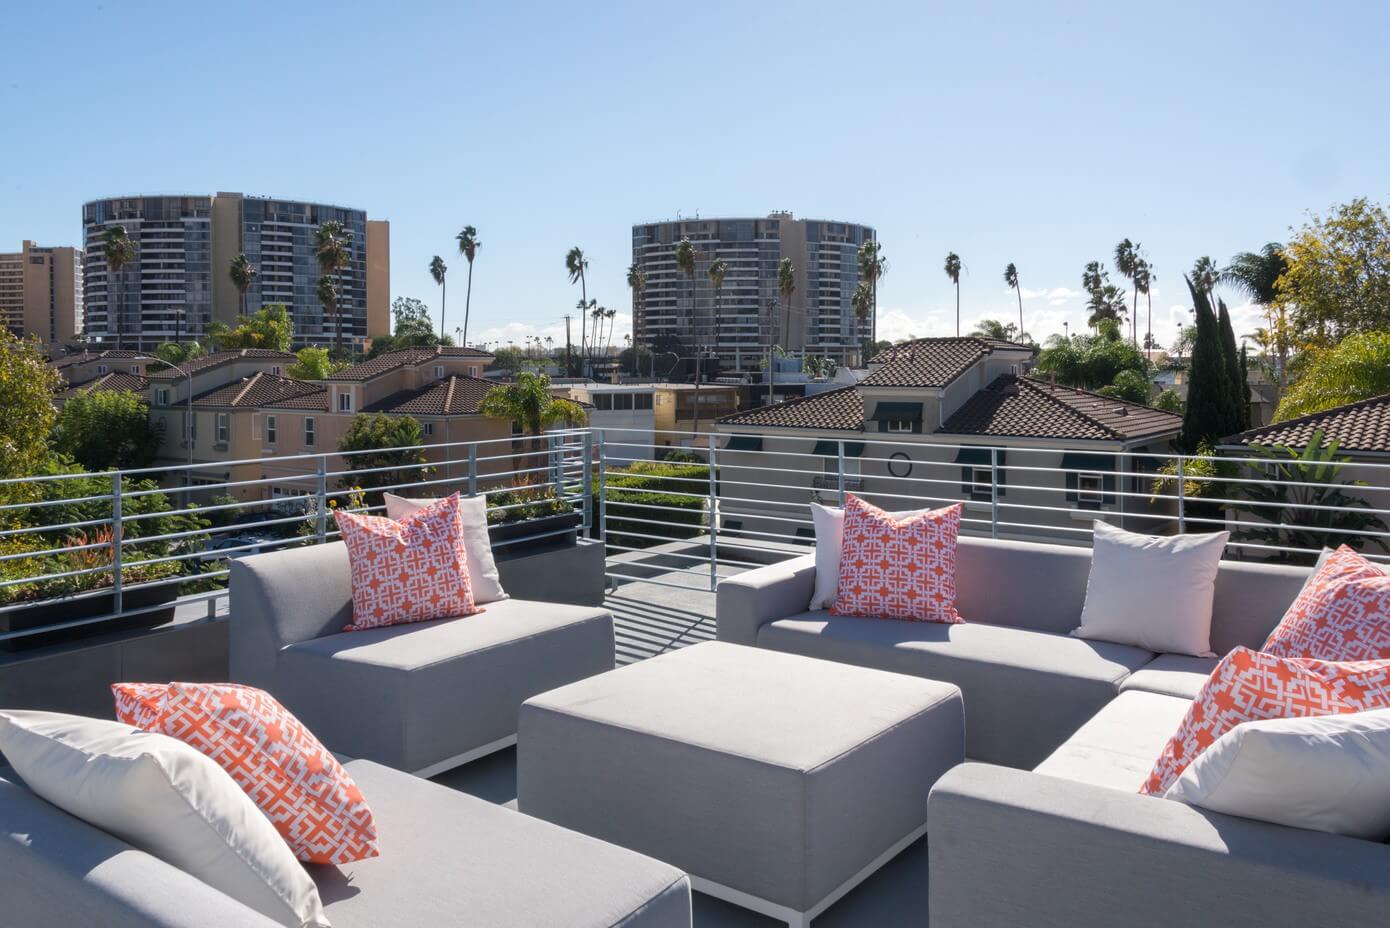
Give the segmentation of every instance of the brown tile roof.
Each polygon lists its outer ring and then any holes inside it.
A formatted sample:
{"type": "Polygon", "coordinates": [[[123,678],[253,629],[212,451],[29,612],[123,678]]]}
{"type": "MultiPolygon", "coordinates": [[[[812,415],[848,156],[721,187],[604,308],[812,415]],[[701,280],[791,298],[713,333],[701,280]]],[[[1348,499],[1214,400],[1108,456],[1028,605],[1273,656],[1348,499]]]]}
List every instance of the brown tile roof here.
{"type": "Polygon", "coordinates": [[[131,391],[144,394],[150,385],[147,378],[126,372],[111,372],[70,387],[60,392],[60,397],[69,398],[79,393],[99,391],[131,391]]]}
{"type": "Polygon", "coordinates": [[[437,357],[491,359],[494,355],[471,347],[425,347],[407,348],[385,353],[377,357],[356,364],[330,375],[329,380],[338,381],[364,381],[405,366],[412,366],[427,362],[437,357]]]}
{"type": "Polygon", "coordinates": [[[864,406],[862,397],[854,386],[820,393],[774,405],[757,408],[718,419],[723,424],[823,430],[863,431],[864,406]]]}
{"type": "Polygon", "coordinates": [[[864,386],[901,387],[944,387],[953,381],[981,359],[996,350],[1005,349],[1031,351],[1031,347],[993,339],[971,336],[954,338],[923,338],[892,346],[875,356],[870,362],[876,369],[861,382],[864,386]]]}
{"type": "Polygon", "coordinates": [[[187,373],[194,373],[231,363],[241,359],[265,359],[282,361],[287,365],[295,363],[297,359],[294,354],[267,349],[242,349],[238,350],[218,352],[195,359],[180,366],[182,370],[176,370],[172,367],[149,373],[151,380],[173,380],[181,378],[187,373]]]}
{"type": "Polygon", "coordinates": [[[1322,431],[1325,441],[1337,440],[1340,451],[1390,453],[1390,393],[1250,430],[1222,440],[1223,445],[1248,445],[1254,443],[1300,448],[1307,445],[1315,431],[1322,431]]]}
{"type": "Polygon", "coordinates": [[[1072,439],[1122,441],[1173,434],[1181,429],[1182,417],[1175,414],[1078,389],[1051,384],[1031,378],[1002,375],[970,398],[944,422],[937,433],[1048,439],[1072,439]]]}
{"type": "Polygon", "coordinates": [[[248,377],[216,388],[195,397],[193,401],[195,406],[214,407],[251,408],[273,404],[284,400],[303,397],[316,393],[325,394],[326,405],[326,390],[318,384],[286,378],[263,372],[258,372],[248,377]]]}
{"type": "Polygon", "coordinates": [[[475,415],[483,398],[498,383],[487,379],[454,375],[436,382],[422,389],[401,391],[369,405],[363,411],[410,415],[444,416],[449,415],[475,415]]]}
{"type": "Polygon", "coordinates": [[[129,360],[134,359],[150,361],[156,358],[143,352],[132,350],[122,350],[110,349],[96,352],[88,350],[57,357],[49,361],[49,366],[59,370],[74,365],[100,360],[129,360]]]}

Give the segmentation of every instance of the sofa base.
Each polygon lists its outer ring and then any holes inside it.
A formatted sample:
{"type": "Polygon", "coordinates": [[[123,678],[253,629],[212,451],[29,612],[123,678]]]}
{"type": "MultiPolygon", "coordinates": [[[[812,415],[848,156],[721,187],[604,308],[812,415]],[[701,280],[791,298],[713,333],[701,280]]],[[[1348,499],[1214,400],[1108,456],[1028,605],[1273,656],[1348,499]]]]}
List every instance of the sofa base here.
{"type": "Polygon", "coordinates": [[[517,744],[517,734],[512,734],[425,767],[412,772],[415,777],[427,779],[464,765],[517,744]]]}
{"type": "Polygon", "coordinates": [[[866,866],[828,894],[808,910],[799,911],[694,875],[689,876],[692,889],[786,923],[792,928],[808,928],[814,919],[927,833],[927,825],[923,824],[896,842],[866,866]]]}

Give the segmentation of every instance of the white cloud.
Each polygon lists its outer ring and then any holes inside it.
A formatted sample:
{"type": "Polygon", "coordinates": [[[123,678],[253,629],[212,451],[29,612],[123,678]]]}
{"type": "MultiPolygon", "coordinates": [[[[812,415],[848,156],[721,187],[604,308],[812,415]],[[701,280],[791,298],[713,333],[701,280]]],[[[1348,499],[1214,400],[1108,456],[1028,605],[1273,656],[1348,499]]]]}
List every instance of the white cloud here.
{"type": "MultiPolygon", "coordinates": [[[[553,347],[561,349],[565,346],[565,324],[561,321],[545,325],[521,322],[511,322],[501,326],[493,326],[470,334],[469,343],[475,346],[483,346],[493,349],[510,345],[525,348],[527,337],[551,338],[553,347]]],[[[609,322],[603,322],[603,341],[617,348],[625,347],[625,337],[632,333],[632,317],[630,312],[619,311],[612,321],[612,336],[610,341],[608,332],[609,322]]],[[[576,317],[571,324],[570,339],[577,351],[581,338],[581,321],[576,317]]],[[[591,321],[589,331],[593,331],[591,321]]]]}

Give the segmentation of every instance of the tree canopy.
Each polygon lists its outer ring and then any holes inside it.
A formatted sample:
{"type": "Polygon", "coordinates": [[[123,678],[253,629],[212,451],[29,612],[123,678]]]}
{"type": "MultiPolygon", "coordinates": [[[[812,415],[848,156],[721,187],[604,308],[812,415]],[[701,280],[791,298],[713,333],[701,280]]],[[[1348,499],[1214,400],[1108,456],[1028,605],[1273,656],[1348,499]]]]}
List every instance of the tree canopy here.
{"type": "Polygon", "coordinates": [[[1275,421],[1290,419],[1380,395],[1390,393],[1390,332],[1381,331],[1349,335],[1334,346],[1314,351],[1305,362],[1301,375],[1284,393],[1274,416],[1275,421]]]}
{"type": "MultiPolygon", "coordinates": [[[[346,489],[355,487],[370,491],[382,487],[424,479],[429,470],[421,466],[426,462],[425,454],[418,446],[423,445],[423,429],[414,417],[379,413],[358,413],[338,444],[341,452],[368,452],[345,457],[348,469],[354,472],[340,477],[339,486],[346,489]],[[381,470],[381,468],[400,468],[400,470],[381,470]]],[[[372,506],[380,503],[379,494],[372,493],[367,500],[372,506]]]]}
{"type": "Polygon", "coordinates": [[[1141,350],[1121,337],[1118,321],[1109,318],[1099,320],[1096,335],[1052,336],[1039,354],[1036,370],[1041,373],[1055,375],[1058,382],[1071,386],[1094,390],[1113,384],[1119,374],[1125,371],[1135,371],[1147,382],[1149,365],[1141,350]]]}
{"type": "Polygon", "coordinates": [[[1278,299],[1293,308],[1294,325],[1302,342],[1327,345],[1354,333],[1390,329],[1390,217],[1382,207],[1359,198],[1335,208],[1326,216],[1314,215],[1290,240],[1282,252],[1288,266],[1277,282],[1278,299]]]}
{"type": "Polygon", "coordinates": [[[480,405],[480,412],[484,415],[512,420],[526,433],[534,436],[555,425],[580,426],[586,423],[587,415],[582,407],[572,401],[555,397],[549,391],[550,381],[546,375],[522,371],[515,382],[492,387],[484,397],[480,405]]]}
{"type": "Polygon", "coordinates": [[[287,369],[287,376],[295,379],[306,380],[324,380],[333,373],[346,367],[348,362],[332,360],[329,349],[323,347],[306,347],[296,352],[297,361],[287,369]]]}
{"type": "Polygon", "coordinates": [[[1243,429],[1243,413],[1235,401],[1235,393],[1226,361],[1220,322],[1212,309],[1208,293],[1189,279],[1187,283],[1196,313],[1197,333],[1189,370],[1188,391],[1180,443],[1184,450],[1195,451],[1204,444],[1212,444],[1243,429]]]}
{"type": "Polygon", "coordinates": [[[431,320],[428,306],[421,300],[410,297],[396,297],[392,304],[393,324],[393,335],[375,337],[367,356],[371,358],[387,352],[413,347],[433,347],[441,345],[450,346],[455,342],[450,336],[436,331],[431,320]]]}
{"type": "Polygon", "coordinates": [[[52,436],[54,450],[69,456],[89,471],[148,467],[153,463],[163,436],[163,422],[150,422],[148,405],[140,395],[132,391],[101,390],[78,393],[67,400],[57,417],[52,436]]]}
{"type": "MultiPolygon", "coordinates": [[[[19,341],[7,329],[0,328],[0,478],[27,476],[35,472],[48,453],[48,438],[56,415],[51,398],[61,385],[58,373],[49,367],[37,341],[19,341]]],[[[8,502],[13,497],[8,485],[0,484],[0,502],[8,502]]]]}
{"type": "Polygon", "coordinates": [[[288,351],[293,342],[294,334],[294,323],[285,304],[265,304],[249,316],[238,316],[235,327],[229,327],[220,322],[213,322],[208,329],[208,334],[219,350],[233,350],[245,348],[253,348],[288,351]]]}

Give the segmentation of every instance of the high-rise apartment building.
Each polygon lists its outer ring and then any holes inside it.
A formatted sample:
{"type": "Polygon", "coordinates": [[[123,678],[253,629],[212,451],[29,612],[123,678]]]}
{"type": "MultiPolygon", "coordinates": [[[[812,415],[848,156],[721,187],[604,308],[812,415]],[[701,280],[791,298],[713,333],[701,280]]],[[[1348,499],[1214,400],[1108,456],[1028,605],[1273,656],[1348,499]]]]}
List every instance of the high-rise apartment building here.
{"type": "Polygon", "coordinates": [[[645,278],[644,288],[633,295],[635,342],[646,347],[667,337],[695,352],[716,354],[724,370],[756,371],[771,344],[796,353],[827,356],[841,363],[858,364],[869,323],[858,319],[850,301],[859,281],[857,252],[862,243],[877,238],[873,228],[852,223],[795,219],[791,213],[777,212],[763,218],[698,219],[639,224],[632,227],[632,259],[645,278]],[[682,238],[689,238],[697,253],[693,280],[676,268],[675,249],[682,238]],[[789,302],[782,298],[777,273],[783,258],[791,258],[795,286],[789,302]],[[717,297],[709,275],[710,264],[721,257],[728,268],[717,297]]]}
{"type": "Polygon", "coordinates": [[[284,303],[295,323],[295,345],[334,343],[340,332],[343,346],[361,348],[370,337],[389,333],[389,223],[368,219],[364,211],[328,205],[220,192],[211,196],[146,196],[95,200],[82,207],[87,256],[85,263],[87,337],[104,345],[150,350],[167,341],[203,336],[213,320],[232,325],[240,312],[251,313],[265,304],[284,303]],[[340,221],[351,237],[348,265],[336,273],[339,296],[336,312],[327,313],[316,292],[320,273],[314,250],[314,231],[328,220],[340,221]],[[133,260],[115,274],[107,265],[103,244],[106,228],[121,224],[138,247],[133,260]],[[243,297],[229,276],[232,259],[243,252],[257,273],[243,297]]]}
{"type": "Polygon", "coordinates": [[[46,344],[60,344],[73,340],[80,331],[83,310],[82,251],[71,247],[41,247],[26,239],[18,253],[0,253],[0,325],[21,338],[36,337],[46,344]]]}

